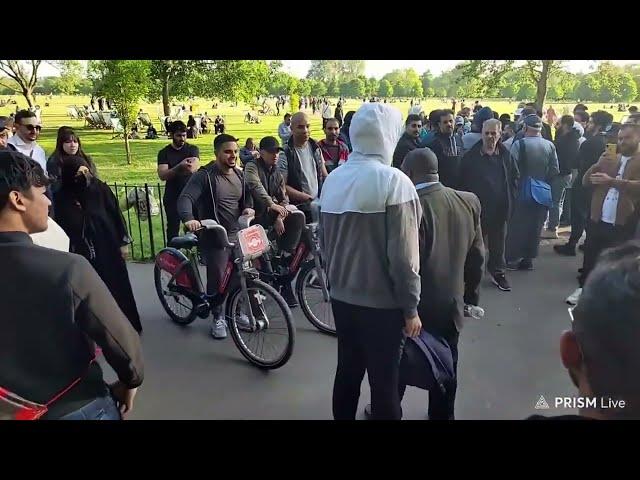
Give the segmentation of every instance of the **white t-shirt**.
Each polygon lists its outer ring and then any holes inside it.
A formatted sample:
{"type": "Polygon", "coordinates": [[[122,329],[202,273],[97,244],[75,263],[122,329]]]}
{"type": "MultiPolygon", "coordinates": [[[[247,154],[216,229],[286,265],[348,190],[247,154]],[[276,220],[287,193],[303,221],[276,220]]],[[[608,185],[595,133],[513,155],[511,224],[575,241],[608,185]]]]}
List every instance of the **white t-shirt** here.
{"type": "Polygon", "coordinates": [[[19,135],[15,134],[7,141],[15,147],[17,151],[25,155],[30,157],[40,165],[46,174],[47,171],[46,165],[47,161],[46,154],[43,148],[36,143],[38,142],[31,142],[27,143],[20,138],[19,135]]]}
{"type": "Polygon", "coordinates": [[[316,164],[313,157],[313,152],[310,144],[308,143],[304,148],[295,148],[296,151],[301,164],[302,173],[304,178],[301,179],[301,187],[304,192],[316,198],[318,195],[318,181],[316,164]]]}
{"type": "MultiPolygon", "coordinates": [[[[617,213],[617,207],[619,196],[619,192],[617,188],[610,188],[603,203],[601,220],[606,223],[615,224],[617,213]]],[[[621,164],[616,178],[618,179],[622,178],[628,161],[632,157],[621,156],[621,164]]]]}

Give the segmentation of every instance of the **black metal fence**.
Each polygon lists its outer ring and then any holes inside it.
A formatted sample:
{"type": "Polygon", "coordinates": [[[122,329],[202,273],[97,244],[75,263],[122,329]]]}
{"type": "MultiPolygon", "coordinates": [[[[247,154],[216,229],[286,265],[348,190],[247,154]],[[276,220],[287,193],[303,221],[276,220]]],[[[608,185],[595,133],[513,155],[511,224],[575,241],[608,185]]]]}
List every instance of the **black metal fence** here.
{"type": "Polygon", "coordinates": [[[130,255],[132,260],[141,261],[148,261],[153,260],[157,252],[166,246],[166,215],[164,210],[163,201],[165,186],[160,184],[132,184],[115,182],[108,184],[116,196],[131,238],[130,255]]]}

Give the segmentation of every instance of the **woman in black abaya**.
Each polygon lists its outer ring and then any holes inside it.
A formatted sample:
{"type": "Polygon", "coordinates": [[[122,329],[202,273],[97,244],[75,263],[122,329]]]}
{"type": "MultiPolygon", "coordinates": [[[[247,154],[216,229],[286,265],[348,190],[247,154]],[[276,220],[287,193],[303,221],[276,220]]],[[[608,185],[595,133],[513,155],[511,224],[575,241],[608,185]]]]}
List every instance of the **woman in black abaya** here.
{"type": "Polygon", "coordinates": [[[61,187],[55,194],[55,220],[64,230],[70,238],[70,251],[84,256],[93,266],[110,291],[120,308],[136,330],[140,333],[142,328],[124,257],[130,242],[126,227],[115,196],[107,185],[93,176],[85,159],[78,156],[66,156],[61,171],[61,187]]]}

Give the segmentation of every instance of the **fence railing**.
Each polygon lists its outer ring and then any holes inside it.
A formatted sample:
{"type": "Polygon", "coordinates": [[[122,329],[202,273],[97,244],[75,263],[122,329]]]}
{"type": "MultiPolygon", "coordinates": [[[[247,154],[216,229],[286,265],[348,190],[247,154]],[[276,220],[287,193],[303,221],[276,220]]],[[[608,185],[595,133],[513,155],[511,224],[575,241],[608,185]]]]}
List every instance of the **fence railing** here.
{"type": "Polygon", "coordinates": [[[128,229],[129,235],[132,239],[130,250],[131,260],[144,261],[152,260],[158,251],[166,246],[167,241],[166,234],[166,215],[163,202],[165,186],[160,184],[132,184],[115,182],[108,184],[117,198],[128,229]]]}

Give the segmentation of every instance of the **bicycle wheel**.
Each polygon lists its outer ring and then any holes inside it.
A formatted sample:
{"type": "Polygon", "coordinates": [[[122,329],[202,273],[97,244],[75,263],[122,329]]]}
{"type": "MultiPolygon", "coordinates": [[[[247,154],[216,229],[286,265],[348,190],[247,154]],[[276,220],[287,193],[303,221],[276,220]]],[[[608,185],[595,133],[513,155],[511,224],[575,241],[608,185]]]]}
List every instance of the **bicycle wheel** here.
{"type": "Polygon", "coordinates": [[[268,369],[276,369],[286,364],[292,354],[295,341],[295,330],[291,312],[285,301],[273,287],[257,279],[247,279],[247,286],[249,297],[255,299],[253,309],[254,317],[264,326],[253,331],[238,326],[236,321],[241,315],[248,316],[249,312],[247,302],[241,288],[237,288],[232,291],[228,299],[226,312],[228,327],[234,342],[244,357],[259,368],[268,369]]]}
{"type": "MultiPolygon", "coordinates": [[[[325,300],[321,286],[318,284],[320,277],[317,273],[315,262],[312,260],[304,263],[299,271],[296,286],[296,294],[302,310],[304,314],[311,324],[324,333],[332,335],[336,335],[336,330],[334,317],[330,300],[325,300]]],[[[326,271],[323,279],[327,283],[326,271]]]]}
{"type": "MultiPolygon", "coordinates": [[[[173,273],[163,260],[174,256],[173,252],[165,252],[159,253],[154,266],[154,273],[155,289],[162,306],[173,322],[183,326],[187,325],[193,322],[197,316],[196,304],[189,298],[176,292],[170,291],[168,286],[173,273]]],[[[183,278],[192,278],[194,277],[185,272],[183,278]]]]}

